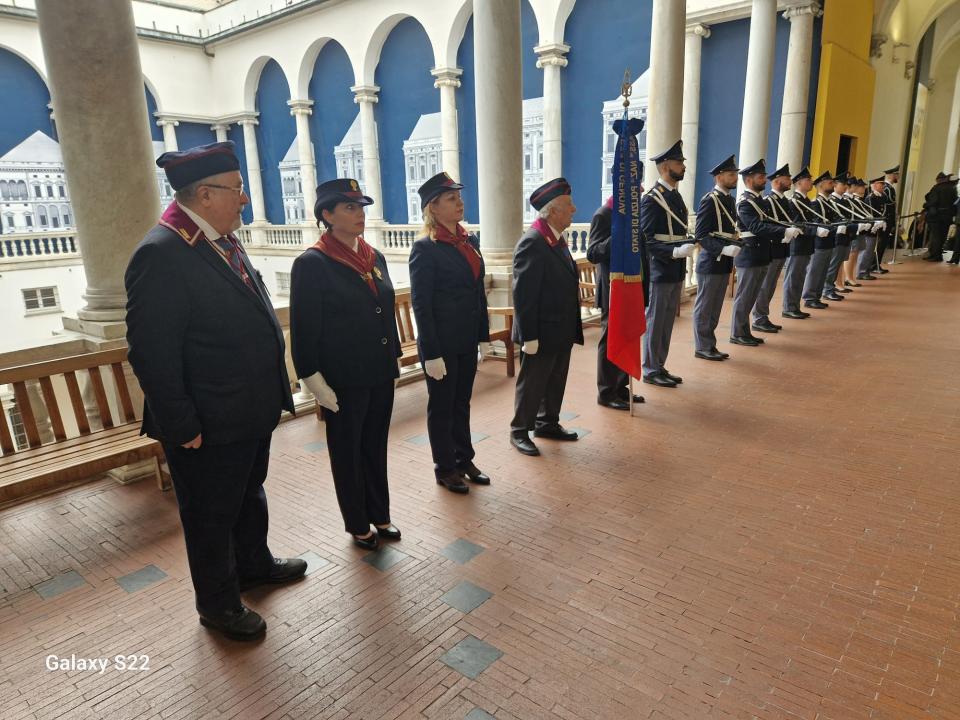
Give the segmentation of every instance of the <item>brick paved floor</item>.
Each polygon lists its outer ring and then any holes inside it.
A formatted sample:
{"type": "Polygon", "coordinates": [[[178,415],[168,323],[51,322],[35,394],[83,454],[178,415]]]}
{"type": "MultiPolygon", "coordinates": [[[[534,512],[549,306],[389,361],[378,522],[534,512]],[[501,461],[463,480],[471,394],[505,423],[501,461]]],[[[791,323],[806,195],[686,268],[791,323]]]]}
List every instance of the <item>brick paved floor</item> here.
{"type": "MultiPolygon", "coordinates": [[[[415,439],[424,432],[425,388],[417,383],[398,392],[390,450],[393,516],[405,539],[371,564],[342,532],[318,422],[307,416],[276,431],[268,490],[272,513],[271,546],[277,555],[310,554],[312,574],[295,586],[247,596],[270,625],[264,642],[251,646],[232,643],[201,629],[195,618],[174,499],[147,482],[125,488],[105,480],[0,512],[0,718],[25,718],[750,718],[854,719],[960,718],[960,519],[959,270],[912,261],[804,322],[794,321],[760,348],[727,348],[735,357],[723,365],[693,359],[688,304],[677,326],[669,367],[686,381],[675,391],[641,386],[648,400],[634,419],[595,405],[595,328],[575,354],[564,408],[575,416],[566,423],[591,432],[578,443],[540,442],[543,458],[520,457],[506,442],[513,387],[499,363],[482,366],[473,407],[479,465],[493,476],[493,485],[456,497],[433,484],[428,449],[415,439]],[[148,670],[46,671],[45,657],[140,655],[149,655],[148,670]]],[[[729,301],[719,335],[727,336],[729,301]]]]}

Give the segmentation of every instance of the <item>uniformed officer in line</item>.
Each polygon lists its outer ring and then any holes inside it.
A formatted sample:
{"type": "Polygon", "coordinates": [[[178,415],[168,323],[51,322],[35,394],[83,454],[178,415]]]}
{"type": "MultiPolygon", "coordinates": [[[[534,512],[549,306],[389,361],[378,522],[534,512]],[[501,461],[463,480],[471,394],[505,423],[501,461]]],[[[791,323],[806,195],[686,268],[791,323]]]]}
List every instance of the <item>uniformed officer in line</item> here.
{"type": "Polygon", "coordinates": [[[145,396],[142,432],[162,443],[175,487],[200,623],[236,640],[251,640],[263,635],[267,625],[259,614],[242,605],[240,593],[263,583],[284,583],[303,576],[307,565],[302,559],[276,559],[268,547],[268,510],[263,484],[267,476],[271,437],[283,409],[294,412],[286,366],[283,335],[264,285],[236,237],[243,207],[248,203],[233,142],[219,142],[178,152],[166,152],[157,159],[175,192],[175,199],[134,251],[125,274],[129,360],[145,396]]]}
{"type": "Polygon", "coordinates": [[[685,166],[681,140],[673,145],[650,159],[656,163],[659,178],[652,188],[641,198],[640,213],[641,229],[649,256],[650,282],[649,303],[646,308],[646,332],[643,338],[643,382],[661,387],[676,387],[683,379],[668,372],[665,365],[686,269],[686,259],[692,256],[696,246],[687,237],[688,211],[676,185],[684,178],[685,166]]]}
{"type": "MultiPolygon", "coordinates": [[[[588,244],[586,252],[587,259],[596,266],[596,305],[601,311],[601,333],[598,343],[597,372],[598,404],[616,410],[629,411],[629,375],[618,366],[610,361],[607,356],[607,339],[610,298],[610,246],[612,227],[612,213],[613,197],[611,196],[594,214],[590,224],[588,244]]],[[[643,270],[644,303],[648,302],[649,284],[649,271],[646,266],[647,258],[644,254],[641,259],[643,270]]],[[[634,403],[644,403],[644,398],[640,395],[635,394],[633,399],[634,403]]]]}
{"type": "Polygon", "coordinates": [[[844,266],[845,279],[843,284],[845,288],[862,287],[857,281],[859,273],[858,268],[864,253],[874,253],[876,235],[885,225],[873,208],[868,205],[865,199],[866,189],[866,183],[863,179],[855,177],[851,180],[849,190],[846,197],[858,218],[870,223],[870,230],[858,234],[851,244],[851,252],[844,266]]]}
{"type": "Polygon", "coordinates": [[[829,233],[828,229],[820,226],[816,223],[817,217],[807,194],[812,188],[812,177],[806,165],[792,178],[794,191],[790,199],[792,220],[803,231],[790,242],[789,256],[785,265],[783,288],[782,317],[790,319],[807,319],[811,314],[800,309],[802,289],[815,248],[815,240],[819,237],[826,237],[829,233]]]}
{"type": "Polygon", "coordinates": [[[887,226],[885,230],[878,236],[876,254],[871,270],[885,275],[890,271],[882,267],[884,254],[895,240],[898,228],[897,219],[897,187],[900,177],[900,166],[897,165],[889,169],[883,171],[884,175],[883,195],[884,199],[884,220],[887,226]]]}
{"type": "Polygon", "coordinates": [[[928,231],[928,254],[922,259],[926,261],[939,262],[943,260],[943,249],[946,242],[949,227],[953,222],[955,214],[955,203],[957,199],[957,179],[952,175],[941,171],[937,174],[934,186],[926,195],[923,207],[925,212],[928,231]]]}
{"type": "Polygon", "coordinates": [[[861,221],[848,198],[850,175],[845,171],[835,177],[833,192],[827,196],[827,200],[839,221],[847,220],[852,221],[846,227],[846,232],[837,234],[835,247],[829,261],[823,289],[823,296],[832,300],[843,300],[842,295],[852,291],[842,285],[837,287],[838,276],[843,265],[850,255],[853,242],[856,238],[870,229],[872,224],[861,221]]]}
{"type": "Polygon", "coordinates": [[[530,429],[539,438],[569,441],[578,440],[578,434],[561,427],[559,419],[573,344],[584,344],[579,299],[579,274],[563,233],[571,224],[576,208],[572,201],[570,184],[561,176],[543,184],[530,195],[530,202],[540,215],[518,242],[513,257],[514,341],[521,344],[521,365],[516,384],[515,414],[511,422],[511,444],[524,455],[540,455],[539,449],[529,438],[530,429]]]}
{"type": "MultiPolygon", "coordinates": [[[[805,307],[816,309],[827,309],[829,305],[821,301],[829,263],[836,247],[836,235],[846,233],[846,226],[837,224],[839,217],[829,202],[828,197],[833,191],[834,181],[830,171],[825,171],[813,181],[818,193],[816,198],[810,202],[809,207],[826,232],[824,235],[819,228],[815,243],[815,250],[808,267],[802,294],[805,307]]],[[[835,300],[843,300],[842,295],[832,294],[828,299],[835,300]]]]}
{"type": "Polygon", "coordinates": [[[730,354],[718,350],[715,332],[719,319],[734,259],[741,251],[736,222],[736,208],[733,193],[737,186],[739,169],[732,154],[710,171],[715,180],[715,187],[701,198],[697,213],[695,236],[701,250],[696,260],[697,292],[693,313],[693,324],[695,347],[695,357],[713,361],[721,361],[728,358],[730,354]]]}
{"type": "Polygon", "coordinates": [[[873,273],[878,273],[877,266],[877,256],[879,244],[884,232],[888,230],[887,223],[887,212],[888,198],[885,192],[885,181],[884,176],[878,176],[869,181],[870,189],[864,200],[865,204],[872,210],[875,217],[882,217],[881,225],[877,231],[867,236],[866,246],[858,261],[856,277],[858,281],[873,281],[877,279],[873,273]]]}
{"type": "Polygon", "coordinates": [[[767,180],[765,162],[761,159],[752,165],[739,170],[745,184],[737,205],[738,226],[743,247],[743,251],[734,262],[737,270],[737,286],[732,310],[730,343],[752,347],[763,344],[764,340],[753,335],[750,330],[750,313],[755,304],[771,258],[770,243],[791,240],[798,230],[771,222],[766,201],[761,195],[767,180]]]}
{"type": "MultiPolygon", "coordinates": [[[[787,259],[792,238],[785,234],[778,242],[775,238],[770,244],[771,261],[762,280],[752,312],[752,329],[762,332],[773,333],[780,331],[783,327],[769,320],[769,305],[778,285],[781,272],[787,259]]],[[[772,188],[765,198],[771,219],[783,225],[789,225],[792,221],[789,199],[784,194],[791,187],[791,177],[789,165],[784,165],[767,177],[772,188]]],[[[800,236],[799,228],[789,236],[800,236]]]]}

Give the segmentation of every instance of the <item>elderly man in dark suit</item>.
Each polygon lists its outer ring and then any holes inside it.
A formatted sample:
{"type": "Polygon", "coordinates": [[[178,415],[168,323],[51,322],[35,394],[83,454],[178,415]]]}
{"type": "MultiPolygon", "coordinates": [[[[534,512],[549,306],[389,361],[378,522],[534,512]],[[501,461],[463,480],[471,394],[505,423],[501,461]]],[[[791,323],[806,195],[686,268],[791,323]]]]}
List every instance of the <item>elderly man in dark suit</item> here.
{"type": "Polygon", "coordinates": [[[514,341],[521,344],[521,366],[516,385],[515,414],[511,423],[511,444],[525,455],[540,455],[539,450],[529,437],[531,428],[536,437],[569,441],[578,440],[577,433],[563,428],[558,421],[564,393],[572,346],[584,343],[579,302],[579,275],[563,233],[571,224],[576,208],[571,199],[571,187],[564,178],[556,178],[539,187],[531,194],[530,202],[540,215],[516,246],[513,259],[514,341]]]}
{"type": "Polygon", "coordinates": [[[240,591],[265,583],[281,583],[301,577],[307,568],[303,559],[276,559],[267,546],[268,515],[263,483],[267,475],[271,435],[283,410],[294,411],[284,359],[284,340],[265,287],[233,233],[241,226],[241,211],[247,200],[232,141],[163,154],[157,161],[176,191],[175,200],[133,253],[126,272],[128,357],[146,397],[142,432],[162,442],[176,491],[200,622],[236,640],[252,640],[267,629],[261,616],[242,605],[240,591]]]}
{"type": "MultiPolygon", "coordinates": [[[[599,405],[617,410],[629,411],[629,375],[607,358],[607,348],[608,318],[610,303],[610,264],[612,224],[612,208],[613,198],[611,197],[595,212],[591,221],[586,258],[596,266],[596,305],[601,311],[601,335],[598,342],[597,375],[598,396],[597,401],[599,405]]],[[[641,259],[644,265],[643,274],[644,300],[646,303],[649,286],[645,253],[641,259]]],[[[644,398],[640,395],[635,394],[633,400],[636,404],[644,402],[644,398]]]]}

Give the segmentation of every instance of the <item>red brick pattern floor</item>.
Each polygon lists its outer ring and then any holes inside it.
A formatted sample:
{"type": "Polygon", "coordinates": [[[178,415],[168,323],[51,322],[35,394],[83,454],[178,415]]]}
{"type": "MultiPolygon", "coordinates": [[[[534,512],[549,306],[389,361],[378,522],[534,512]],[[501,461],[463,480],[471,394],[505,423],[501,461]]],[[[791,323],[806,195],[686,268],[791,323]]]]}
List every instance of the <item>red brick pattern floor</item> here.
{"type": "MultiPolygon", "coordinates": [[[[960,320],[960,270],[912,261],[806,321],[794,321],[760,348],[727,347],[734,359],[722,364],[694,360],[688,304],[676,328],[668,367],[686,381],[675,391],[641,386],[648,400],[634,419],[595,405],[595,328],[574,355],[564,408],[577,416],[566,424],[591,431],[578,443],[541,442],[542,458],[521,457],[506,442],[514,388],[500,364],[483,365],[475,394],[474,429],[489,436],[477,444],[478,463],[495,481],[460,498],[433,483],[428,448],[405,439],[424,433],[425,392],[420,383],[399,389],[390,449],[393,519],[405,533],[388,570],[373,568],[342,531],[324,451],[306,448],[323,436],[315,418],[303,417],[276,431],[268,491],[272,514],[271,546],[278,556],[313,552],[327,562],[296,586],[247,595],[270,625],[265,641],[248,647],[220,639],[196,623],[174,498],[148,483],[124,487],[105,480],[0,512],[0,719],[25,718],[584,718],[750,718],[857,719],[960,718],[960,452],[960,320]],[[46,656],[149,655],[149,670],[47,671],[46,656]],[[439,659],[468,637],[485,641],[503,654],[472,680],[439,659]],[[467,614],[440,599],[464,580],[493,594],[467,614]],[[152,564],[168,576],[131,594],[115,579],[152,564]],[[71,570],[82,576],[81,586],[44,600],[34,587],[71,570]],[[439,552],[461,537],[484,549],[462,565],[439,552]]],[[[728,334],[729,301],[718,336],[728,334]]]]}

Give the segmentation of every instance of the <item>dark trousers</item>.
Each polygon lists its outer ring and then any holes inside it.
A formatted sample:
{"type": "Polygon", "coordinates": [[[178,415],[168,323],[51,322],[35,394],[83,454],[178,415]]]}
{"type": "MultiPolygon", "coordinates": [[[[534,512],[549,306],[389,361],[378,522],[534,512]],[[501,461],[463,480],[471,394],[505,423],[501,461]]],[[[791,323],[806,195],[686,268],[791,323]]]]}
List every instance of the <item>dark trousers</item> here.
{"type": "Polygon", "coordinates": [[[347,533],[366,535],[371,524],[384,525],[390,523],[387,459],[388,436],[394,398],[394,383],[392,379],[372,387],[336,389],[339,410],[335,413],[324,410],[327,443],[337,498],[347,533]]]}
{"type": "Polygon", "coordinates": [[[882,232],[877,235],[876,256],[869,267],[872,270],[879,270],[879,264],[882,264],[884,255],[891,243],[892,231],[889,229],[882,232]]]}
{"type": "Polygon", "coordinates": [[[927,223],[928,231],[928,257],[938,259],[942,259],[942,254],[949,226],[936,221],[931,221],[927,223]]]}
{"type": "Polygon", "coordinates": [[[470,404],[478,360],[476,351],[464,354],[443,356],[447,373],[440,382],[426,375],[428,396],[427,417],[427,427],[437,478],[468,465],[475,456],[470,433],[470,404]]]}
{"type": "Polygon", "coordinates": [[[192,450],[169,444],[163,445],[177,498],[198,610],[209,615],[235,609],[240,605],[238,578],[254,578],[265,575],[271,568],[273,557],[267,545],[268,513],[263,483],[267,475],[270,445],[270,436],[265,439],[220,445],[205,445],[192,450]]]}
{"type": "Polygon", "coordinates": [[[629,375],[607,358],[608,309],[601,312],[601,334],[598,345],[597,372],[598,400],[605,402],[616,400],[629,400],[629,375]]]}
{"type": "Polygon", "coordinates": [[[511,423],[511,431],[527,431],[538,428],[558,424],[568,371],[571,352],[570,348],[561,352],[549,353],[539,352],[535,355],[521,354],[520,370],[517,379],[515,399],[515,414],[511,423]]]}

